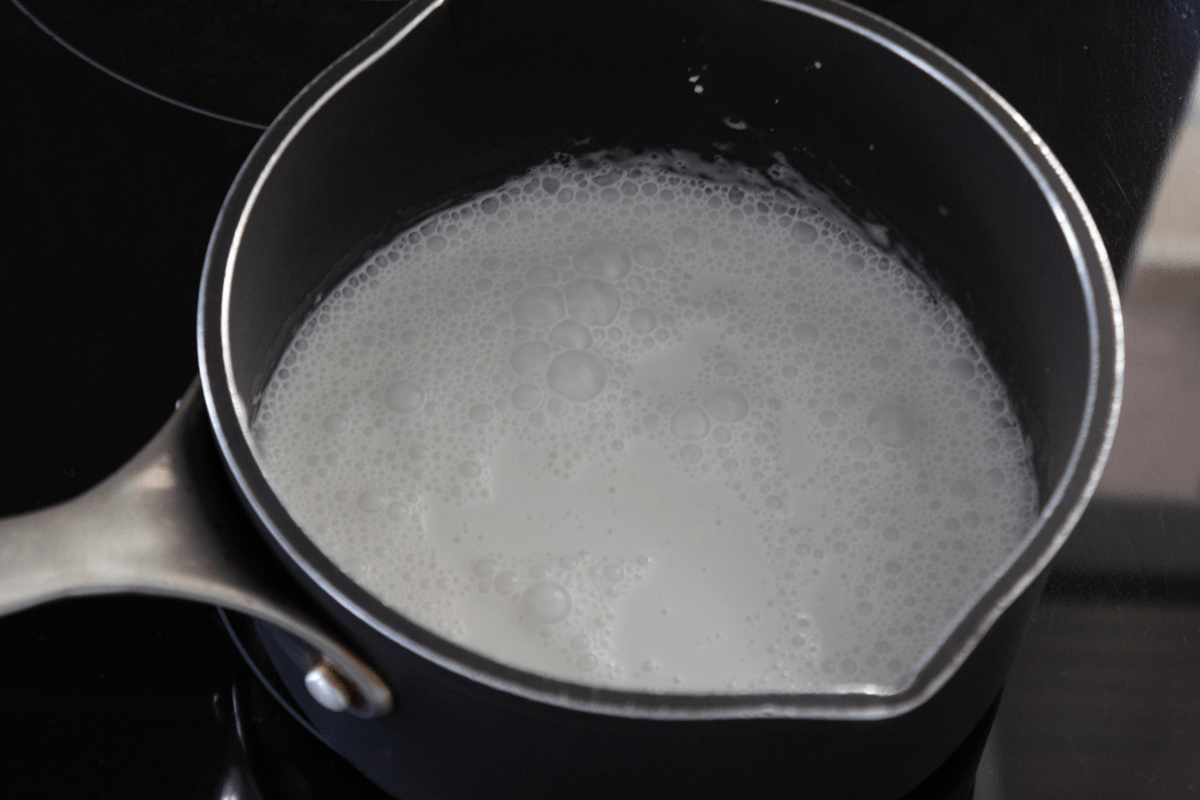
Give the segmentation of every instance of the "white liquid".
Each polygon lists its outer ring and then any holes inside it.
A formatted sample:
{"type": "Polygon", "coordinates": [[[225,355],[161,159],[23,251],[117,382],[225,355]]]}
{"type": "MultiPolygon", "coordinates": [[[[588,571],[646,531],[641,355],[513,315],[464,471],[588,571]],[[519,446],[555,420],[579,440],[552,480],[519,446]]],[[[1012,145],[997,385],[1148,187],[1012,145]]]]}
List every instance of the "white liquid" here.
{"type": "Polygon", "coordinates": [[[430,629],[500,661],[575,682],[665,691],[820,691],[850,684],[897,685],[1008,554],[1035,514],[1035,489],[1025,445],[999,383],[957,313],[899,264],[829,217],[776,189],[683,176],[653,156],[594,168],[548,166],[426,221],[381,251],[329,296],[290,345],[261,403],[254,430],[265,471],[292,515],[337,565],[383,601],[430,629]]]}

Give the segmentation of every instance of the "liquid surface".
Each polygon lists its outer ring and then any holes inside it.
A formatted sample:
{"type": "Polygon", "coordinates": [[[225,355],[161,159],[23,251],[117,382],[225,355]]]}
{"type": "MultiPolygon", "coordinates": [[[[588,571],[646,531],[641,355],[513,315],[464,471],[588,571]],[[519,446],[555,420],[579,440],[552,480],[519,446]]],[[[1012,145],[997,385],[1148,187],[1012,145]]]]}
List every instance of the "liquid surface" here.
{"type": "Polygon", "coordinates": [[[499,661],[573,682],[673,692],[822,691],[854,685],[897,686],[1011,552],[1036,514],[1035,488],[1025,445],[1002,388],[958,313],[898,262],[814,206],[745,172],[740,180],[699,178],[665,155],[618,163],[548,165],[424,222],[372,257],[325,300],[289,346],[260,405],[253,429],[264,470],[293,517],[340,568],[383,601],[425,627],[499,661]]]}

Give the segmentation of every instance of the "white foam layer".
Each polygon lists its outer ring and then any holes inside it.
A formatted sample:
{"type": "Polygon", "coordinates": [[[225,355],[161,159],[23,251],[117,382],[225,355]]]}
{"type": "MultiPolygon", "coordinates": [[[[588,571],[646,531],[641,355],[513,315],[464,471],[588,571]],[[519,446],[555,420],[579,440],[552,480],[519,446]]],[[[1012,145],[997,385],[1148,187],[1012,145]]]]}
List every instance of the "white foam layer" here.
{"type": "Polygon", "coordinates": [[[850,683],[895,686],[1009,553],[1036,513],[1035,490],[1027,452],[1002,387],[956,311],[889,256],[825,213],[745,172],[742,182],[683,174],[684,164],[652,156],[616,163],[548,165],[415,226],[357,270],[319,307],[287,350],[256,414],[255,433],[265,471],[294,518],[338,566],[386,603],[432,630],[503,662],[572,681],[667,691],[824,691],[850,683]]]}

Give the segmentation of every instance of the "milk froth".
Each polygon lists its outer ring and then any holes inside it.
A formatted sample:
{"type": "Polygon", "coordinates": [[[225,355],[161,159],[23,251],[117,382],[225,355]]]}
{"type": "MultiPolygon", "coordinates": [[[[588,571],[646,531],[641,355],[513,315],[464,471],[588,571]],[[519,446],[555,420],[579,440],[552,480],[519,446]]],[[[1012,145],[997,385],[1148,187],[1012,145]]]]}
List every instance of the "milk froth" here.
{"type": "Polygon", "coordinates": [[[897,686],[1016,545],[1036,515],[1036,492],[1026,446],[1003,389],[957,310],[890,255],[829,212],[746,171],[703,177],[669,155],[549,164],[414,226],[356,270],[319,306],[289,345],[258,409],[253,430],[263,469],[293,518],[343,571],[394,609],[438,633],[501,662],[573,682],[675,692],[819,691],[852,685],[897,686]]]}

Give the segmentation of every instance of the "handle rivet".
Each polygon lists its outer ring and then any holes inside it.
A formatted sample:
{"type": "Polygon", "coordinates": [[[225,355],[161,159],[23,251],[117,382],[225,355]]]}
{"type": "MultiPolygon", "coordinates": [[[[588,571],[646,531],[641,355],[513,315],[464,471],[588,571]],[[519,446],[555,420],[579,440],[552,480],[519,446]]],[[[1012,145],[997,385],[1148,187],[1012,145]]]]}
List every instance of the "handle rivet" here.
{"type": "Polygon", "coordinates": [[[341,712],[347,710],[351,704],[352,694],[349,682],[329,661],[322,659],[306,673],[304,680],[306,688],[315,701],[330,712],[341,712]]]}

